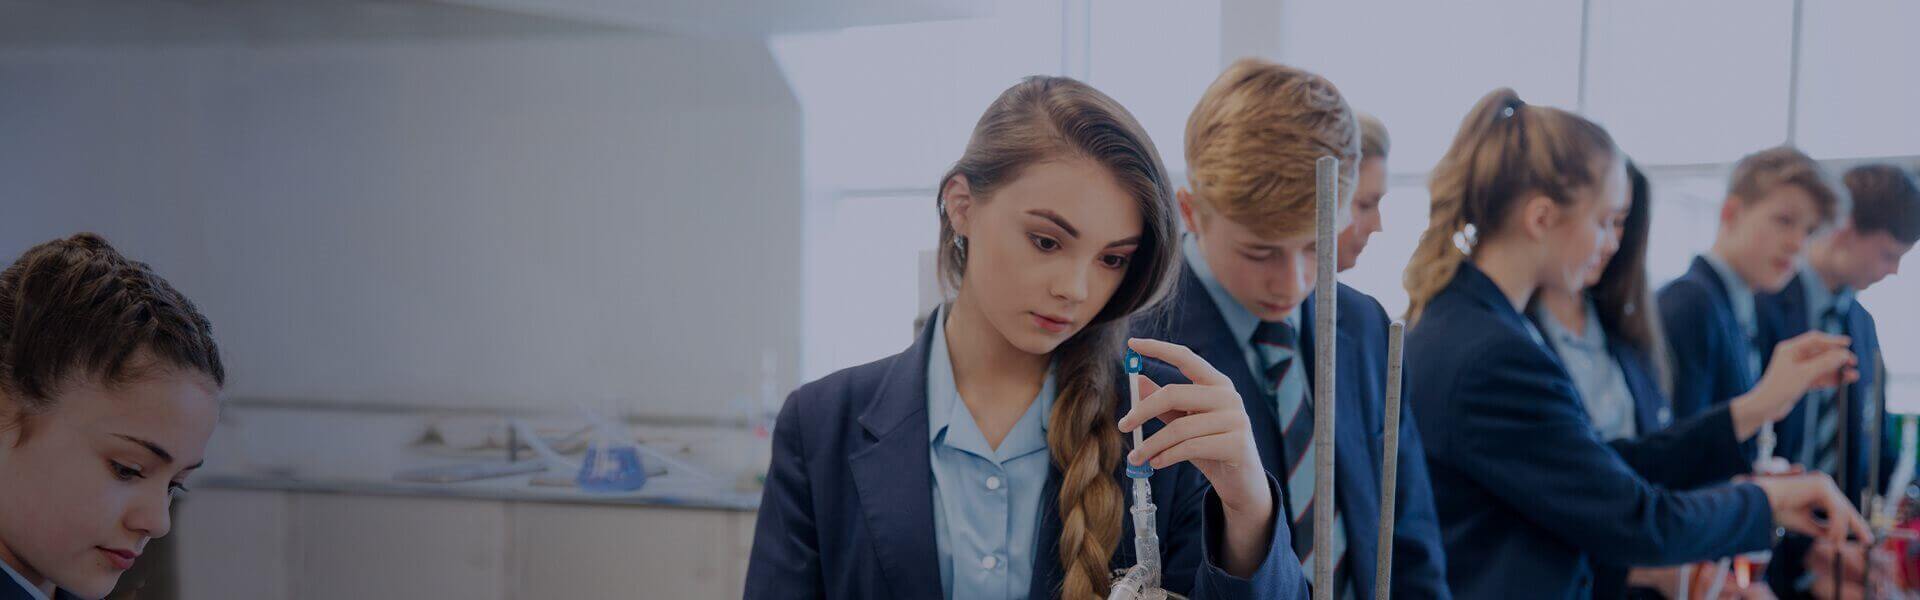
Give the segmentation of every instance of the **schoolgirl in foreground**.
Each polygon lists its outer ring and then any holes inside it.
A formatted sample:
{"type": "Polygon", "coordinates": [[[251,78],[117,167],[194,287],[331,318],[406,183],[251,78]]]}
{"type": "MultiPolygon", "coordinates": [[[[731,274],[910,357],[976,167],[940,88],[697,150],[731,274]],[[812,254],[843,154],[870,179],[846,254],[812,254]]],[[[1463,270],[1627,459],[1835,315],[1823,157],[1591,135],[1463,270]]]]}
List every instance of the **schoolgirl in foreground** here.
{"type": "Polygon", "coordinates": [[[188,300],[143,263],[127,259],[96,234],[80,234],[32,247],[0,274],[0,572],[0,600],[34,600],[105,597],[150,542],[170,532],[169,504],[184,491],[183,481],[198,465],[215,425],[224,372],[208,321],[188,300]]]}
{"type": "Polygon", "coordinates": [[[1230,382],[1187,349],[1163,342],[1125,339],[1128,316],[1160,301],[1175,278],[1177,248],[1169,182],[1153,146],[1133,117],[1106,95],[1072,79],[1034,76],[1004,92],[982,116],[959,163],[942,179],[939,195],[942,272],[956,299],[937,310],[912,346],[901,354],[833,374],[794,391],[780,413],[745,586],[748,598],[1085,598],[1105,595],[1114,569],[1133,564],[1130,528],[1124,525],[1123,462],[1151,464],[1167,589],[1198,598],[1305,598],[1306,586],[1282,521],[1277,518],[1278,486],[1262,469],[1244,409],[1230,382]],[[1160,387],[1143,381],[1141,407],[1127,411],[1120,359],[1128,347],[1178,368],[1197,384],[1160,387]],[[1121,435],[1140,426],[1150,434],[1139,448],[1124,448],[1121,435]]]}

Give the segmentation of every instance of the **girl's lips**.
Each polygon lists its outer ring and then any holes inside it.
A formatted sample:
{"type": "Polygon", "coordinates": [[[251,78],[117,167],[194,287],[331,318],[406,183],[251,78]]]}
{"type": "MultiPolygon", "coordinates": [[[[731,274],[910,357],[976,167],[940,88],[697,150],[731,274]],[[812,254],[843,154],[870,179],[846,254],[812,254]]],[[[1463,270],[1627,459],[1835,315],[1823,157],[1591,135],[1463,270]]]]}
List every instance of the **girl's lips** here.
{"type": "Polygon", "coordinates": [[[1070,321],[1059,319],[1043,314],[1030,312],[1030,317],[1037,326],[1051,333],[1060,333],[1066,331],[1071,325],[1070,321]]]}
{"type": "Polygon", "coordinates": [[[122,571],[129,569],[132,566],[139,555],[134,552],[125,550],[113,549],[102,547],[97,547],[108,559],[115,569],[122,571]]]}

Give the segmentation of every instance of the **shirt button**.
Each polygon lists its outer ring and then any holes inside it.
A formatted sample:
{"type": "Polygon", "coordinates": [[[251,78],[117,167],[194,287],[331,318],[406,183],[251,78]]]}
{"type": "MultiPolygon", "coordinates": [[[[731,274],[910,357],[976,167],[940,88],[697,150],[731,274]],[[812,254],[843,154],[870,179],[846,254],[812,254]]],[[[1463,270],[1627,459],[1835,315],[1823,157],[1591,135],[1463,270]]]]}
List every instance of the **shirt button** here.
{"type": "Polygon", "coordinates": [[[990,476],[985,480],[985,485],[988,490],[996,490],[1000,488],[1002,483],[1000,478],[996,476],[990,476]]]}
{"type": "Polygon", "coordinates": [[[989,555],[981,558],[981,565],[983,569],[992,570],[998,563],[997,556],[989,555]]]}

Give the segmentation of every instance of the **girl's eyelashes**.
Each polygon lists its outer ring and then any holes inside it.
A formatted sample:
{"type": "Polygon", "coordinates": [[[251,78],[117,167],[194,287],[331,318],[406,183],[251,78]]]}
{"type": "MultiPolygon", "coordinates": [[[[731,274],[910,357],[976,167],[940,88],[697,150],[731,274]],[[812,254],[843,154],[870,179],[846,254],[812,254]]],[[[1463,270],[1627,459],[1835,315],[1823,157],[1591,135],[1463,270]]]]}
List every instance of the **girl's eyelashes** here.
{"type": "Polygon", "coordinates": [[[1039,234],[1029,234],[1029,238],[1036,247],[1043,252],[1051,252],[1060,249],[1060,243],[1055,239],[1039,234]]]}
{"type": "MultiPolygon", "coordinates": [[[[139,467],[125,464],[118,461],[108,460],[109,469],[115,479],[121,481],[132,481],[136,479],[146,479],[139,467]]],[[[167,492],[170,500],[176,500],[186,495],[190,491],[182,482],[174,481],[169,483],[167,492]]]]}
{"type": "Polygon", "coordinates": [[[1124,270],[1128,265],[1130,261],[1130,257],[1125,255],[1115,254],[1110,254],[1102,257],[1102,261],[1103,265],[1116,270],[1124,270]]]}
{"type": "Polygon", "coordinates": [[[110,471],[117,481],[130,481],[134,479],[144,477],[139,468],[131,466],[115,461],[109,460],[108,462],[110,471]]]}

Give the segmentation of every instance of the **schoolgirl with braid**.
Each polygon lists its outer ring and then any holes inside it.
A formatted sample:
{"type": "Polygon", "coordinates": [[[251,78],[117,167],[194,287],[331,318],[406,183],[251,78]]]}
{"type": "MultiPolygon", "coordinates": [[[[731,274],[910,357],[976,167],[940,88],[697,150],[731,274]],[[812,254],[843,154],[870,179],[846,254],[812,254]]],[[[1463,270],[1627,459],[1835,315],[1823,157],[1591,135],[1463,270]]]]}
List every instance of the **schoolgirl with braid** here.
{"type": "Polygon", "coordinates": [[[1229,381],[1185,347],[1126,336],[1129,316],[1161,302],[1176,277],[1178,249],[1169,181],[1157,153],[1138,122],[1112,99],[1082,83],[1061,77],[1031,77],[1005,91],[981,117],[961,158],[941,180],[937,197],[942,275],[954,300],[936,309],[910,348],[896,355],[829,375],[795,390],[780,412],[745,585],[747,598],[1105,598],[1115,570],[1135,563],[1123,484],[1126,464],[1150,464],[1166,589],[1195,598],[1306,598],[1307,588],[1282,520],[1277,483],[1264,472],[1242,403],[1229,381]],[[1130,407],[1120,361],[1128,348],[1177,368],[1194,383],[1160,387],[1142,378],[1140,407],[1130,407]],[[1130,449],[1122,435],[1144,426],[1148,438],[1130,449]]]}

